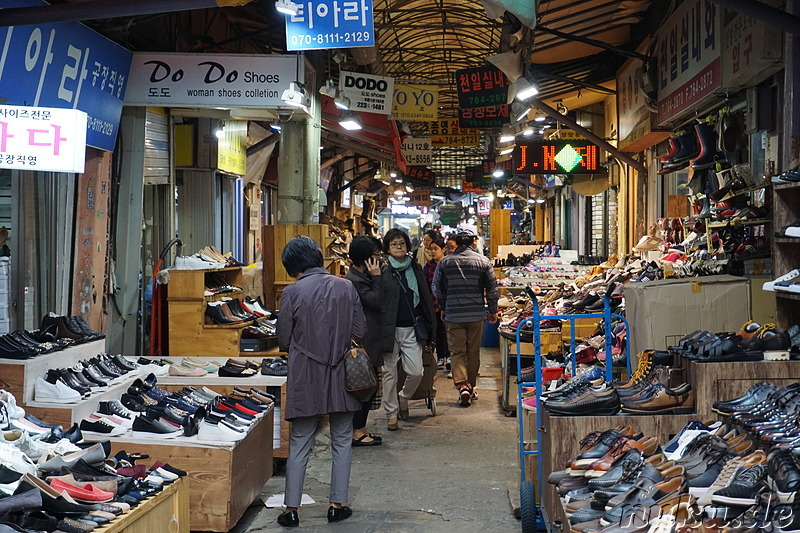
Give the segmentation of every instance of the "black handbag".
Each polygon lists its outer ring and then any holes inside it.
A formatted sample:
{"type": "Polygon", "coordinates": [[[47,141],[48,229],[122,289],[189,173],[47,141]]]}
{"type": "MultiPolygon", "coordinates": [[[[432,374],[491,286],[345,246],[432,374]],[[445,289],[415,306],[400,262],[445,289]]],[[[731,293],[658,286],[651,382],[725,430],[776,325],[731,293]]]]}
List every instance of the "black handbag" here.
{"type": "Polygon", "coordinates": [[[365,350],[356,341],[351,339],[351,348],[346,351],[344,355],[345,375],[345,387],[346,391],[354,396],[363,403],[370,400],[378,389],[378,382],[376,373],[365,350]]]}
{"type": "Polygon", "coordinates": [[[398,278],[398,282],[405,297],[405,300],[411,311],[412,316],[414,316],[414,329],[417,342],[427,342],[431,340],[431,329],[429,324],[424,315],[415,315],[413,306],[412,306],[404,286],[399,278],[399,273],[394,269],[392,269],[393,274],[398,278]]]}

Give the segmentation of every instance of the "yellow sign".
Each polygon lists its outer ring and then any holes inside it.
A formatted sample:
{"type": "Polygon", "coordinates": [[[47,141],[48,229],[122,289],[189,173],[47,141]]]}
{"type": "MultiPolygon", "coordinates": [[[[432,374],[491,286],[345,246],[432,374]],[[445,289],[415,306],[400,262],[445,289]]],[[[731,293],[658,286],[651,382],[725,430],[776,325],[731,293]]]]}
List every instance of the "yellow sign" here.
{"type": "Polygon", "coordinates": [[[553,129],[545,130],[544,137],[546,139],[556,138],[562,140],[586,140],[586,138],[573,130],[563,129],[559,130],[553,129]],[[550,137],[554,135],[557,137],[550,137]]]}
{"type": "Polygon", "coordinates": [[[476,129],[459,128],[458,122],[458,118],[452,118],[433,121],[429,122],[429,132],[431,136],[431,146],[474,146],[480,144],[480,131],[476,129]]]}
{"type": "Polygon", "coordinates": [[[224,122],[223,133],[223,137],[218,140],[217,159],[217,167],[219,170],[242,176],[246,175],[246,149],[247,121],[241,121],[232,120],[224,122]]]}
{"type": "Polygon", "coordinates": [[[392,114],[396,120],[405,120],[428,121],[437,119],[438,104],[438,86],[432,85],[415,85],[399,84],[395,83],[392,109],[392,114]]]}

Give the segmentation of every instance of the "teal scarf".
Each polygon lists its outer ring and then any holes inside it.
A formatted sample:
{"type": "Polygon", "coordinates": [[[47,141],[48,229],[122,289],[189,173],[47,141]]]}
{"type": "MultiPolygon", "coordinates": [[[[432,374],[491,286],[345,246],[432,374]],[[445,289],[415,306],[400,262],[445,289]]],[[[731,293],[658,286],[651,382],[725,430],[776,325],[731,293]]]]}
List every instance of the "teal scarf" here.
{"type": "Polygon", "coordinates": [[[420,302],[420,295],[417,280],[412,264],[412,259],[408,256],[401,262],[390,256],[389,258],[389,262],[392,267],[399,272],[405,272],[405,277],[407,284],[413,295],[413,308],[416,309],[420,302]]]}

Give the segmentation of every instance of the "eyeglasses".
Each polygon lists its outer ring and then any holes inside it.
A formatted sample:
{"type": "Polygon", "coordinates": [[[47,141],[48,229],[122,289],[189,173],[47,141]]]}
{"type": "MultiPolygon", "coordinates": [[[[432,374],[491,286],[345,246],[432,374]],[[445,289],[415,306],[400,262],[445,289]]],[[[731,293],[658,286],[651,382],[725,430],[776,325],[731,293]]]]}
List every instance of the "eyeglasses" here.
{"type": "Polygon", "coordinates": [[[395,241],[389,243],[389,247],[396,248],[402,248],[406,247],[406,243],[403,241],[395,241]]]}

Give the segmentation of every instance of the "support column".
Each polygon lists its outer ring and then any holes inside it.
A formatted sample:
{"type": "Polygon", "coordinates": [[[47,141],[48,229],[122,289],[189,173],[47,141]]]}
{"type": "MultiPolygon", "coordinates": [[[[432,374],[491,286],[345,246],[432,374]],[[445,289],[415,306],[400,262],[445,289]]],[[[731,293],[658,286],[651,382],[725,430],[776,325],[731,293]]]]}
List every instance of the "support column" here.
{"type": "Polygon", "coordinates": [[[304,188],[306,168],[306,159],[305,155],[307,151],[306,134],[308,128],[307,119],[295,119],[283,124],[278,159],[278,209],[276,219],[276,224],[304,224],[304,188]]]}
{"type": "Polygon", "coordinates": [[[303,218],[305,224],[319,224],[319,218],[320,155],[321,133],[321,104],[318,92],[314,90],[315,94],[312,99],[311,117],[306,120],[305,155],[304,191],[303,218]]]}
{"type": "MultiPolygon", "coordinates": [[[[782,152],[780,162],[776,171],[781,172],[793,165],[800,156],[800,115],[800,78],[800,36],[788,32],[785,36],[785,46],[784,50],[785,66],[783,99],[782,130],[782,152]]],[[[787,0],[786,11],[794,15],[800,13],[800,0],[787,0]]]]}
{"type": "Polygon", "coordinates": [[[115,247],[112,258],[114,262],[114,274],[109,281],[111,294],[108,306],[109,320],[106,348],[108,352],[132,356],[137,355],[140,274],[143,208],[143,186],[146,107],[124,107],[120,127],[122,165],[118,195],[117,212],[113,214],[116,219],[114,237],[115,247]]]}

